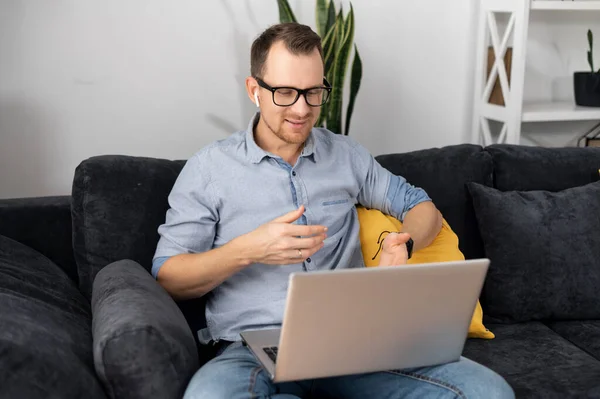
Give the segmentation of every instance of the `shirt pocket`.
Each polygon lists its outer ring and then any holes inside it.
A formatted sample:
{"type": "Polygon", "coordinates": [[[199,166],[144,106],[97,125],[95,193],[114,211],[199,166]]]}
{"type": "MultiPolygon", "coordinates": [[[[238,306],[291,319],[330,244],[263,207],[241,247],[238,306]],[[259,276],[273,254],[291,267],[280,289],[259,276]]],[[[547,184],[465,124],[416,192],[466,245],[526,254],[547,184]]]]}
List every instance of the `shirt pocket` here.
{"type": "Polygon", "coordinates": [[[349,197],[345,198],[336,199],[325,201],[320,205],[325,206],[329,206],[345,204],[346,203],[350,201],[349,197]]]}
{"type": "Polygon", "coordinates": [[[349,222],[354,204],[354,200],[346,193],[341,194],[328,197],[321,201],[319,207],[320,220],[319,224],[325,225],[328,229],[327,233],[329,241],[335,241],[339,239],[340,235],[344,233],[349,222]]]}

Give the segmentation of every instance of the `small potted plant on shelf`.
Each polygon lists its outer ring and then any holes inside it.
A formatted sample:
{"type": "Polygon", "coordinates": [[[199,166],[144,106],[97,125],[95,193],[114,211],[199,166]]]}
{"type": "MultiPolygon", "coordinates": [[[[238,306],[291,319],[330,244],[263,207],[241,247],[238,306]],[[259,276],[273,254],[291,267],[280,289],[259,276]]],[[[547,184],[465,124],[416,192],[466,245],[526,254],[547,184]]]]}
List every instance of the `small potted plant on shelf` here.
{"type": "Polygon", "coordinates": [[[593,51],[593,35],[591,30],[588,30],[587,34],[589,46],[587,57],[591,70],[591,72],[574,72],[574,85],[575,101],[577,105],[583,106],[600,107],[600,68],[596,72],[594,68],[593,51]]]}

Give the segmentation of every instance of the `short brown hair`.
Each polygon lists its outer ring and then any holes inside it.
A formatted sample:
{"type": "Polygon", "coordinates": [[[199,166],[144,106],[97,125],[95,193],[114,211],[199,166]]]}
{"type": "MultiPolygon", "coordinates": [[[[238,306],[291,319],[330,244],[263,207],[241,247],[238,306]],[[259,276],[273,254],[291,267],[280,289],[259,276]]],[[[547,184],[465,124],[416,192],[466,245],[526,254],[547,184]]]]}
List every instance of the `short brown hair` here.
{"type": "Polygon", "coordinates": [[[283,23],[271,26],[260,35],[253,43],[251,49],[251,75],[254,77],[262,77],[264,70],[266,60],[270,49],[275,42],[282,41],[290,52],[296,55],[304,55],[309,54],[317,48],[323,60],[323,55],[320,36],[312,30],[309,26],[297,23],[291,22],[289,23],[283,23]]]}

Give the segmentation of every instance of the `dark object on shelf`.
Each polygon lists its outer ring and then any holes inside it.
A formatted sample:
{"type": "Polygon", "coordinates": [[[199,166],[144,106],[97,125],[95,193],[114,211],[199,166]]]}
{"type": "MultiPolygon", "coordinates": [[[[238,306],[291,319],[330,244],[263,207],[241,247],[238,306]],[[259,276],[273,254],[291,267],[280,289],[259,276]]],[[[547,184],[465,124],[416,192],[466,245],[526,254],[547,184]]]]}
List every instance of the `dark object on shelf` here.
{"type": "Polygon", "coordinates": [[[582,72],[574,72],[574,87],[575,101],[577,105],[581,106],[600,107],[600,73],[582,72]]]}
{"type": "Polygon", "coordinates": [[[597,72],[594,67],[593,52],[593,33],[589,28],[587,32],[587,37],[589,48],[587,52],[587,58],[590,68],[590,72],[574,72],[574,91],[576,104],[581,106],[600,107],[600,68],[597,72]]]}

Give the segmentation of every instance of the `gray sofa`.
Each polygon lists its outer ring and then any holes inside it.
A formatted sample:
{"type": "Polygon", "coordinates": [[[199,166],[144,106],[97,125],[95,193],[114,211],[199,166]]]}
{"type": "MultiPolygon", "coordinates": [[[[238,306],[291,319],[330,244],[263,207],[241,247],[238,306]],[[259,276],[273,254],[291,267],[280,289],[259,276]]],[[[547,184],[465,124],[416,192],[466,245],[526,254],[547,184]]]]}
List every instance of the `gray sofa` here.
{"type": "MultiPolygon", "coordinates": [[[[157,226],[163,222],[168,205],[167,196],[184,162],[125,156],[102,156],[84,160],[74,173],[72,196],[0,200],[0,398],[105,398],[180,397],[195,370],[214,355],[213,347],[199,345],[194,332],[204,326],[204,298],[175,303],[150,276],[151,259],[158,239],[157,226]]],[[[460,239],[460,247],[467,258],[489,257],[492,262],[480,299],[483,307],[485,325],[497,336],[494,340],[467,339],[464,355],[489,367],[505,377],[520,398],[600,398],[600,149],[563,148],[557,149],[501,145],[484,148],[472,145],[460,145],[408,153],[383,155],[376,158],[385,168],[426,189],[460,239]]]]}

